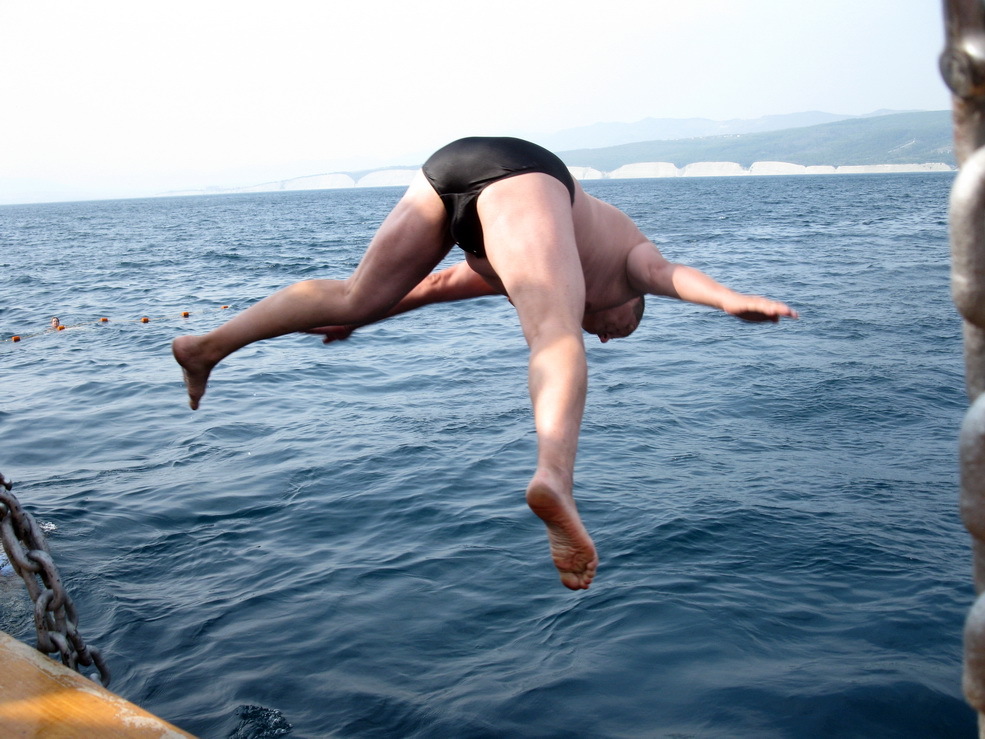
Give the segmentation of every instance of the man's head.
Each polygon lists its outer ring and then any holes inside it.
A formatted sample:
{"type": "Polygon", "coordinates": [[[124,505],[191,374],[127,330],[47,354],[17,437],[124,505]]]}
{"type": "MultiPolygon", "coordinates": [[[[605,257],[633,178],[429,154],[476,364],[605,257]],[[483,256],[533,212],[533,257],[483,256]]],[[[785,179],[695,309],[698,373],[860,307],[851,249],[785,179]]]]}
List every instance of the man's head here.
{"type": "Polygon", "coordinates": [[[645,308],[645,301],[642,295],[619,306],[587,314],[584,316],[582,326],[586,332],[597,335],[603,343],[615,338],[626,337],[633,333],[639,324],[645,308]]]}

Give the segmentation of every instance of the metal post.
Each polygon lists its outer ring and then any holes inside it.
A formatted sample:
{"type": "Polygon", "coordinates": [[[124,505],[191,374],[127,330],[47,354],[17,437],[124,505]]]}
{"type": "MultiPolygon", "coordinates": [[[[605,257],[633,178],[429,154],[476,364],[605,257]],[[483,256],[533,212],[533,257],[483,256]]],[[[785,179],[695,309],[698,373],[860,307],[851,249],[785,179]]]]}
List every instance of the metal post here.
{"type": "Polygon", "coordinates": [[[967,700],[978,713],[979,736],[985,739],[985,5],[982,0],[944,0],[946,44],[940,59],[941,74],[952,92],[955,156],[960,169],[951,193],[950,219],[952,298],[963,318],[966,387],[971,405],[963,421],[960,438],[961,513],[964,524],[972,536],[973,574],[977,598],[966,620],[963,688],[967,700]]]}

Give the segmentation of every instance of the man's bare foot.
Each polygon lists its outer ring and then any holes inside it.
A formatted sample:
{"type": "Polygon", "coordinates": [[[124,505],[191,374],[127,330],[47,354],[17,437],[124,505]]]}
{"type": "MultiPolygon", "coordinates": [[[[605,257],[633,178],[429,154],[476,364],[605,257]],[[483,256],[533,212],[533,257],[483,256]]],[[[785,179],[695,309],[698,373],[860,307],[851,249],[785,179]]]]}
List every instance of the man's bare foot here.
{"type": "Polygon", "coordinates": [[[182,368],[185,382],[189,397],[189,405],[194,410],[198,408],[200,400],[205,392],[209,375],[215,363],[203,360],[197,348],[201,338],[196,336],[183,336],[173,340],[172,351],[176,360],[182,368]]]}
{"type": "Polygon", "coordinates": [[[595,575],[599,560],[594,545],[578,514],[573,498],[546,482],[538,474],[530,483],[526,496],[527,502],[532,511],[545,523],[553,561],[558,570],[563,584],[571,590],[588,589],[595,575]]]}

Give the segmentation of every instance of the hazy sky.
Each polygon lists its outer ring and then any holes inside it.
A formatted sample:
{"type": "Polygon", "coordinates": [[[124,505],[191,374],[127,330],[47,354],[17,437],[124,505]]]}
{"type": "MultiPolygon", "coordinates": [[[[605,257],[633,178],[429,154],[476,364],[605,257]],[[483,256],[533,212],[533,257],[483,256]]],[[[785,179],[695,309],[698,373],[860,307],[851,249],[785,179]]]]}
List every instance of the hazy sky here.
{"type": "Polygon", "coordinates": [[[789,0],[500,0],[491,3],[460,0],[167,0],[0,0],[0,203],[86,197],[145,195],[180,188],[242,185],[321,172],[421,162],[431,150],[459,136],[481,134],[535,135],[598,122],[632,122],[648,117],[732,119],[814,110],[859,115],[879,109],[941,110],[951,106],[935,62],[943,46],[942,4],[933,0],[829,0],[802,3],[789,0]]]}

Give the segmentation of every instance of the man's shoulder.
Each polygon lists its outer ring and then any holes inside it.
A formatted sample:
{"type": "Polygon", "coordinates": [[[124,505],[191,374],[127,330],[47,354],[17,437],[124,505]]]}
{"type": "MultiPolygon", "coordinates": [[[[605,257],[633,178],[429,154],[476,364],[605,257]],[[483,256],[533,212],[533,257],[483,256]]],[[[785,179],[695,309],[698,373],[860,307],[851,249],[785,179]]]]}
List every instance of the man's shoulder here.
{"type": "Polygon", "coordinates": [[[615,206],[605,201],[586,195],[581,214],[576,207],[575,218],[575,225],[580,238],[583,234],[589,238],[594,248],[602,248],[610,252],[623,252],[627,253],[639,243],[646,240],[642,233],[630,217],[615,206]]]}

